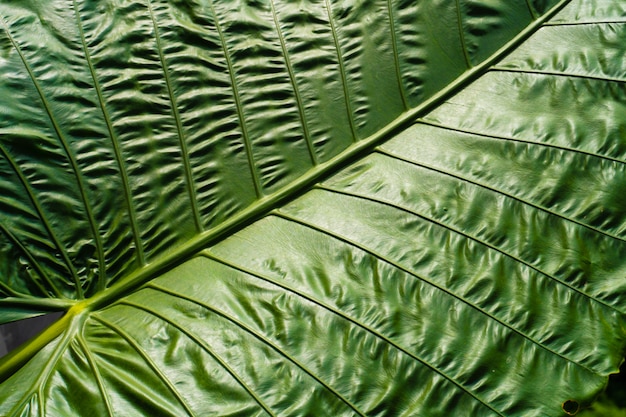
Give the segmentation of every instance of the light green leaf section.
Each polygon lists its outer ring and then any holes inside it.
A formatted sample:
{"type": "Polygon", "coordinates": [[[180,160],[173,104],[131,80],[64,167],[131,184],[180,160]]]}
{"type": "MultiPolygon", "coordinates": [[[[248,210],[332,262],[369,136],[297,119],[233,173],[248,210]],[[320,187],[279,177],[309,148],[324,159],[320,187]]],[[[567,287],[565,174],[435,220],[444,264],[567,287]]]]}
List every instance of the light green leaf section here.
{"type": "Polygon", "coordinates": [[[0,79],[0,148],[2,322],[65,305],[69,313],[30,346],[1,363],[0,415],[319,416],[564,416],[589,403],[619,366],[626,347],[626,63],[626,7],[618,0],[562,3],[540,18],[553,4],[535,2],[271,1],[257,2],[35,2],[1,3],[0,64],[7,76],[0,79]]]}

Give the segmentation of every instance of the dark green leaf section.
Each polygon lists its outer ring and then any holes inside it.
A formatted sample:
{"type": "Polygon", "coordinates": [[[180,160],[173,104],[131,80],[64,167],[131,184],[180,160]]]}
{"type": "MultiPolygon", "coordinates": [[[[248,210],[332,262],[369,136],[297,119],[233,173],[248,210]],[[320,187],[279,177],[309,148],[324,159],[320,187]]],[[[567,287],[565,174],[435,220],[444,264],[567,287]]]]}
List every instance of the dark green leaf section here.
{"type": "Polygon", "coordinates": [[[405,111],[423,103],[471,67],[479,64],[540,15],[537,6],[525,1],[476,2],[363,0],[351,2],[320,0],[293,2],[275,0],[255,1],[54,0],[0,3],[0,173],[0,295],[18,300],[30,297],[80,299],[90,297],[204,232],[209,232],[245,209],[287,187],[300,177],[388,125],[405,111]]]}
{"type": "Polygon", "coordinates": [[[560,416],[589,402],[618,368],[625,348],[626,249],[624,201],[626,118],[625,20],[619,1],[597,3],[594,14],[582,2],[573,3],[477,80],[364,157],[248,227],[199,252],[194,257],[102,310],[78,313],[66,330],[5,383],[0,398],[1,415],[63,415],[394,416],[560,416]]]}

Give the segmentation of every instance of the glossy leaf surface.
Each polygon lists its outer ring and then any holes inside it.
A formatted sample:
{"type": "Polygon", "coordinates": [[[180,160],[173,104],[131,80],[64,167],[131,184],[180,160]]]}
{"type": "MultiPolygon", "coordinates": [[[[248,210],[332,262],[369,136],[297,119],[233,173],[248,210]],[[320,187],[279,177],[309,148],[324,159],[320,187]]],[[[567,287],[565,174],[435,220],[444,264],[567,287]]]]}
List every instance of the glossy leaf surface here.
{"type": "Polygon", "coordinates": [[[617,369],[626,346],[626,227],[624,162],[626,149],[626,7],[617,0],[550,3],[517,1],[398,2],[270,1],[247,2],[65,1],[0,3],[0,87],[1,181],[1,322],[63,308],[69,312],[37,340],[1,364],[0,415],[105,415],[560,416],[588,403],[617,369]]]}

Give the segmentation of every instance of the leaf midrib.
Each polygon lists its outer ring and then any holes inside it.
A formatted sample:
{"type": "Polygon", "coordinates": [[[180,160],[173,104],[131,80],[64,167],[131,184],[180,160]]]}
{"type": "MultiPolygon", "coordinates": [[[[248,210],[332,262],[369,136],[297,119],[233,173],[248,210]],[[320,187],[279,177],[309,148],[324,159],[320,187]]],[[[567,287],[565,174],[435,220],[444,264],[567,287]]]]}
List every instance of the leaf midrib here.
{"type": "Polygon", "coordinates": [[[189,259],[203,248],[216,243],[225,237],[243,228],[264,216],[272,210],[301,195],[317,182],[334,174],[353,161],[360,159],[383,143],[396,133],[408,127],[423,115],[432,110],[489,70],[494,63],[500,60],[524,41],[565,6],[571,0],[562,0],[541,18],[536,20],[484,61],[468,70],[454,81],[420,105],[402,114],[376,133],[354,144],[338,155],[310,170],[302,176],[273,193],[258,200],[237,214],[215,227],[194,237],[170,253],[149,264],[144,268],[133,272],[105,291],[86,301],[92,311],[112,302],[118,294],[126,294],[154,278],[164,271],[189,259]]]}
{"type": "MultiPolygon", "coordinates": [[[[515,49],[567,5],[572,0],[562,0],[547,12],[535,20],[485,60],[469,69],[445,87],[416,107],[403,113],[387,125],[372,135],[355,143],[339,154],[327,161],[316,166],[300,177],[277,191],[261,198],[235,215],[213,228],[195,236],[174,250],[126,276],[107,289],[87,299],[75,302],[62,319],[56,323],[55,331],[46,331],[16,352],[0,361],[0,381],[5,379],[44,346],[62,332],[64,326],[69,326],[73,317],[100,309],[137,290],[145,284],[163,273],[188,260],[204,248],[220,241],[263,217],[271,211],[303,194],[317,182],[336,173],[352,162],[361,158],[368,154],[395,134],[413,124],[416,120],[434,109],[488,71],[491,67],[515,49]]],[[[223,40],[221,28],[217,28],[223,40]]]]}

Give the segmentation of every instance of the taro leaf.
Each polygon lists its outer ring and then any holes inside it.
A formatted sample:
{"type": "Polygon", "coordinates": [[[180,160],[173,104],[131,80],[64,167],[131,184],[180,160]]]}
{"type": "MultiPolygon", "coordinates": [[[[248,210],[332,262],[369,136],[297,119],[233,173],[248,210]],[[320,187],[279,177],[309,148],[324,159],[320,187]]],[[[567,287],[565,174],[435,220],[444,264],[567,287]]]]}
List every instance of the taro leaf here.
{"type": "Polygon", "coordinates": [[[573,1],[254,1],[9,1],[0,1],[0,324],[50,311],[67,311],[62,319],[0,363],[0,415],[443,416],[556,416],[574,413],[593,399],[619,365],[626,346],[626,176],[626,6],[621,0],[573,1]]]}

